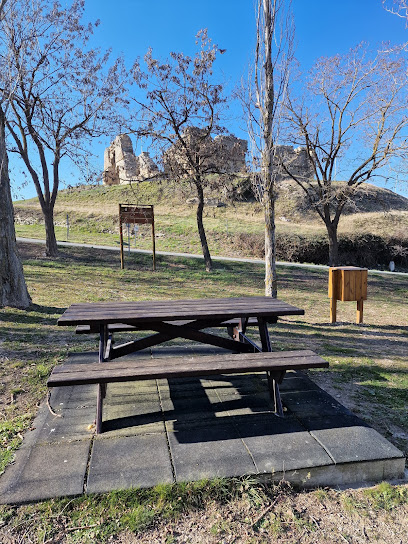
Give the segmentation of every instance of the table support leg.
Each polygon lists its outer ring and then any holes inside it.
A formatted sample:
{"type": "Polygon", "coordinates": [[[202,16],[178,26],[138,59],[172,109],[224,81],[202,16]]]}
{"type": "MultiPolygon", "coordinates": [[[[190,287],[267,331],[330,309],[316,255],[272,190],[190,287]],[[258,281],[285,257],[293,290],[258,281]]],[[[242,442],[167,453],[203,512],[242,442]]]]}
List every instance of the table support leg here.
{"type": "MultiPolygon", "coordinates": [[[[100,328],[99,351],[99,363],[103,363],[109,357],[110,343],[110,339],[107,325],[101,325],[100,328]],[[109,351],[108,348],[108,343],[109,345],[109,351]]],[[[99,383],[98,386],[97,400],[96,421],[96,434],[100,434],[102,430],[102,420],[103,400],[106,395],[106,389],[107,387],[105,383],[99,383]]]]}
{"type": "Polygon", "coordinates": [[[106,360],[106,352],[109,335],[108,334],[108,329],[107,325],[101,325],[100,328],[99,349],[99,362],[102,362],[106,360]]]}
{"type": "Polygon", "coordinates": [[[271,346],[267,323],[263,318],[259,317],[258,318],[258,325],[259,331],[262,347],[262,351],[265,352],[270,352],[272,351],[271,346]]]}
{"type": "Polygon", "coordinates": [[[106,384],[98,384],[97,404],[96,419],[96,434],[100,434],[102,430],[102,414],[103,404],[104,392],[106,392],[106,384]]]}
{"type": "Polygon", "coordinates": [[[268,384],[269,389],[271,397],[274,401],[274,409],[276,414],[281,417],[284,417],[284,413],[280,394],[279,385],[282,381],[285,375],[285,370],[284,372],[278,373],[267,372],[268,384]]]}
{"type": "MultiPolygon", "coordinates": [[[[283,417],[284,413],[280,394],[279,385],[282,381],[285,374],[285,372],[281,373],[275,373],[267,372],[268,385],[271,397],[274,402],[274,408],[275,412],[278,416],[283,417]]],[[[270,352],[272,351],[270,339],[267,325],[267,321],[259,316],[258,321],[259,332],[262,346],[262,352],[270,352]]]]}

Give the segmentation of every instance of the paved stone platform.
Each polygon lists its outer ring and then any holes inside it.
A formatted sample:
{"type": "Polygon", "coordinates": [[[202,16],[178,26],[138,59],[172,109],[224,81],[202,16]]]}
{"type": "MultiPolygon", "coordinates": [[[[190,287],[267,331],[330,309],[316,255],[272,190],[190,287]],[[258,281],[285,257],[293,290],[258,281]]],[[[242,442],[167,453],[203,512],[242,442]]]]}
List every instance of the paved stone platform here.
{"type": "MultiPolygon", "coordinates": [[[[157,484],[216,477],[256,475],[275,480],[285,479],[300,486],[335,486],[403,478],[405,461],[402,453],[384,438],[301,373],[289,372],[280,388],[286,416],[281,419],[274,414],[264,374],[236,375],[109,384],[104,405],[103,433],[96,437],[93,424],[96,407],[96,386],[61,387],[52,389],[51,404],[60,417],[53,415],[44,402],[30,430],[26,435],[13,463],[0,478],[0,503],[16,503],[135,487],[149,487],[157,484]]],[[[183,354],[208,354],[216,352],[215,348],[184,346],[162,347],[132,355],[136,365],[139,357],[163,358],[183,354]]],[[[97,354],[71,354],[70,361],[78,363],[97,359],[97,354]]]]}

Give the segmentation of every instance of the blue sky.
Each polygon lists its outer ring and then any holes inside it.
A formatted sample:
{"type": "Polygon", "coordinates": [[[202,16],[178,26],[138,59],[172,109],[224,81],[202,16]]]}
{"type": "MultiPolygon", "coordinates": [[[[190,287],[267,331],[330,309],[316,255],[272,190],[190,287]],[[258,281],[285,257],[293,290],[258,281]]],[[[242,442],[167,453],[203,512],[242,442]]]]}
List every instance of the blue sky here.
{"type": "MultiPolygon", "coordinates": [[[[101,22],[94,35],[93,44],[105,49],[111,47],[115,55],[123,53],[129,65],[135,57],[143,55],[151,45],[156,56],[166,57],[170,51],[181,51],[193,54],[195,33],[202,28],[208,28],[208,33],[214,42],[227,51],[217,59],[217,73],[226,83],[230,90],[237,83],[251,59],[255,37],[254,0],[126,0],[86,0],[86,18],[91,21],[99,18],[101,22]]],[[[308,69],[318,57],[344,52],[363,40],[373,45],[386,40],[399,44],[408,40],[408,30],[403,19],[388,13],[383,9],[381,0],[292,0],[296,29],[296,55],[303,70],[308,69]]],[[[239,110],[233,108],[230,112],[231,120],[228,128],[239,137],[245,138],[244,123],[239,118],[239,110]]],[[[103,150],[109,145],[112,135],[106,135],[106,139],[95,143],[94,150],[100,158],[100,168],[103,169],[103,150]]],[[[32,183],[18,192],[18,196],[28,198],[36,195],[32,183]]],[[[67,165],[62,171],[67,183],[73,184],[75,173],[67,165]]],[[[407,196],[407,190],[402,187],[389,187],[407,196]]],[[[15,158],[10,156],[10,161],[15,164],[15,158]]]]}

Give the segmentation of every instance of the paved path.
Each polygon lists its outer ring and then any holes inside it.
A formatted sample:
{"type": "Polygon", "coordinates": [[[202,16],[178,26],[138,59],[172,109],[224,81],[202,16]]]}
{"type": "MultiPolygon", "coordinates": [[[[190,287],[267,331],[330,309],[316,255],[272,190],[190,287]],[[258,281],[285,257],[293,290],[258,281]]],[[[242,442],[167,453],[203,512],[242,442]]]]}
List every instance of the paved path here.
{"type": "MultiPolygon", "coordinates": [[[[58,241],[58,245],[62,247],[76,247],[91,248],[110,251],[120,251],[120,247],[80,243],[58,241]]],[[[217,256],[212,255],[212,259],[216,261],[239,262],[244,262],[256,264],[264,264],[264,260],[258,259],[217,256]]],[[[308,268],[328,270],[330,266],[300,263],[284,262],[278,261],[276,266],[281,266],[303,268],[308,268]]],[[[156,255],[170,256],[200,259],[204,259],[202,255],[186,253],[174,252],[156,251],[156,255]]],[[[373,269],[369,269],[370,274],[391,275],[397,275],[407,277],[408,273],[399,272],[381,271],[373,269]]],[[[45,244],[45,240],[17,237],[17,241],[26,243],[45,244]]],[[[151,254],[151,250],[146,250],[130,248],[131,253],[151,254]]],[[[126,247],[125,252],[130,250],[126,247]]]]}
{"type": "MultiPolygon", "coordinates": [[[[14,461],[0,478],[0,502],[10,504],[97,492],[105,492],[133,487],[150,487],[157,484],[199,480],[205,478],[254,475],[277,481],[285,479],[299,486],[334,486],[403,478],[405,461],[402,453],[389,442],[302,374],[290,372],[281,385],[282,399],[286,410],[284,419],[274,415],[268,392],[265,374],[235,375],[109,384],[104,405],[103,433],[97,436],[93,434],[96,403],[96,386],[61,387],[52,389],[51,404],[58,415],[52,415],[44,402],[30,430],[26,434],[14,461]]],[[[183,345],[156,348],[130,356],[136,365],[139,357],[165,358],[187,354],[201,355],[216,352],[214,348],[183,345]]],[[[69,361],[76,363],[86,363],[97,359],[97,353],[71,354],[69,361]]]]}

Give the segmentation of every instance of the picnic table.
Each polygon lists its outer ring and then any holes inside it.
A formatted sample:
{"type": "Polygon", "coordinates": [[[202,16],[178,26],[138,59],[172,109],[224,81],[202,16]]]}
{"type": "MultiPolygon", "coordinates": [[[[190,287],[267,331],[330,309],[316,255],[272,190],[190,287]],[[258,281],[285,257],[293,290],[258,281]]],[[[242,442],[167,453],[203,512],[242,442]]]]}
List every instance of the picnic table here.
{"type": "Polygon", "coordinates": [[[303,315],[304,310],[270,297],[232,297],[180,300],[123,302],[84,303],[71,305],[58,320],[58,326],[69,326],[86,327],[86,332],[99,334],[99,361],[88,365],[63,365],[55,368],[48,381],[48,386],[99,383],[96,424],[98,434],[102,429],[102,402],[106,392],[106,384],[112,382],[175,376],[189,376],[267,370],[268,384],[274,398],[277,413],[284,415],[280,398],[279,385],[288,369],[328,366],[326,362],[311,351],[288,352],[272,354],[268,323],[275,323],[280,316],[303,315]],[[178,358],[156,361],[130,362],[125,356],[149,347],[155,346],[175,338],[181,338],[225,349],[231,352],[224,355],[207,356],[194,359],[178,358]],[[117,345],[113,340],[113,330],[142,331],[152,331],[155,333],[117,345]],[[246,332],[249,322],[258,326],[260,346],[247,336],[246,332]],[[232,338],[219,333],[218,328],[227,326],[232,338]],[[203,332],[209,328],[218,330],[215,332],[203,332]]]}
{"type": "Polygon", "coordinates": [[[267,324],[276,322],[279,317],[289,315],[305,315],[303,310],[280,300],[267,297],[232,297],[230,298],[215,298],[180,300],[127,302],[85,303],[71,305],[58,320],[58,326],[76,326],[85,325],[89,327],[89,331],[100,334],[99,361],[110,360],[150,347],[154,346],[175,338],[182,338],[239,352],[271,351],[267,324]],[[120,345],[112,344],[109,327],[116,324],[125,326],[124,330],[136,330],[157,331],[155,334],[120,345]],[[240,335],[234,340],[219,335],[203,332],[203,329],[229,326],[234,320],[238,323],[240,335]],[[258,346],[245,335],[246,329],[250,318],[256,318],[262,346],[258,346]],[[240,340],[238,345],[235,340],[240,340]]]}

